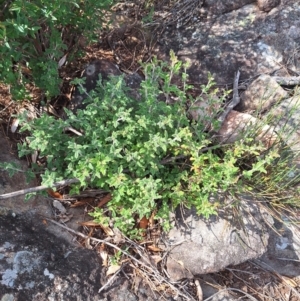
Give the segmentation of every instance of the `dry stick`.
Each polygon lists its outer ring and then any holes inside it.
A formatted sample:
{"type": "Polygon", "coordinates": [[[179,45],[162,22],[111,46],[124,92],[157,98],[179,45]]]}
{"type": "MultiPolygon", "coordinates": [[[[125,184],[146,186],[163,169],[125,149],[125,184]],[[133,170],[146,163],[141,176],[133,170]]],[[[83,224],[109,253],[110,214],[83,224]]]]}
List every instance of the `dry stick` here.
{"type": "Polygon", "coordinates": [[[239,95],[238,92],[238,85],[240,73],[239,70],[238,70],[235,76],[233,87],[233,96],[232,100],[228,105],[227,107],[218,119],[221,123],[222,124],[226,118],[227,116],[230,112],[240,101],[239,95]]]}
{"type": "Polygon", "coordinates": [[[195,282],[196,289],[197,293],[198,301],[203,301],[203,293],[200,283],[198,279],[196,279],[195,282]]]}
{"type": "Polygon", "coordinates": [[[80,132],[71,127],[67,127],[63,130],[68,131],[70,131],[79,136],[80,136],[84,135],[80,132]]]}
{"type": "Polygon", "coordinates": [[[45,217],[45,219],[62,228],[72,233],[85,239],[89,239],[96,242],[105,244],[123,253],[137,263],[147,269],[152,273],[152,276],[156,277],[158,281],[163,282],[164,282],[168,285],[174,290],[178,292],[178,294],[188,300],[192,300],[184,294],[182,293],[168,281],[158,273],[153,268],[142,262],[115,245],[107,241],[91,237],[88,236],[80,232],[74,230],[51,219],[45,217]]]}
{"type": "Polygon", "coordinates": [[[254,259],[256,260],[251,260],[251,262],[263,269],[267,271],[272,271],[277,277],[279,279],[287,286],[289,287],[289,289],[293,291],[296,296],[300,297],[300,295],[298,291],[293,287],[289,284],[289,282],[285,280],[284,276],[280,275],[274,268],[269,265],[258,259],[254,259]]]}
{"type": "MultiPolygon", "coordinates": [[[[34,187],[13,192],[0,195],[0,200],[5,199],[12,197],[16,197],[17,196],[35,192],[41,191],[49,189],[49,188],[50,187],[41,185],[41,186],[34,187]]],[[[80,179],[73,178],[75,179],[68,179],[57,182],[52,185],[54,187],[59,187],[64,185],[68,185],[81,182],[78,180],[80,179]]]]}
{"type": "Polygon", "coordinates": [[[124,266],[123,266],[112,276],[111,277],[106,283],[106,284],[101,287],[98,291],[99,295],[100,293],[100,292],[104,290],[106,288],[110,286],[110,285],[119,273],[123,270],[124,266]]]}

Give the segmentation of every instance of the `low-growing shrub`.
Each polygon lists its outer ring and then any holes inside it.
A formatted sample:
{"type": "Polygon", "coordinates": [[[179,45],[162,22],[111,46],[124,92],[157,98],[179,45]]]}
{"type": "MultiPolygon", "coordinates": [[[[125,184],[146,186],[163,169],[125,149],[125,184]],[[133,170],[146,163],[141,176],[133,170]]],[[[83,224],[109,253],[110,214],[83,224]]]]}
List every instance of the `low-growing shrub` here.
{"type": "MultiPolygon", "coordinates": [[[[134,236],[137,231],[134,226],[137,220],[155,213],[155,218],[160,219],[166,230],[170,227],[168,221],[170,211],[180,204],[190,207],[195,206],[198,213],[206,217],[216,213],[222,204],[210,201],[210,197],[225,192],[233,194],[241,189],[253,191],[251,184],[260,179],[268,179],[273,164],[278,162],[279,154],[275,151],[266,152],[264,145],[250,138],[230,145],[216,145],[201,123],[190,120],[186,113],[186,106],[191,107],[193,103],[199,100],[187,96],[191,87],[187,83],[187,76],[184,65],[171,53],[172,60],[171,65],[155,60],[143,66],[145,78],[140,87],[141,101],[130,98],[122,77],[115,77],[103,84],[99,79],[97,91],[89,94],[86,110],[78,110],[77,115],[66,109],[67,118],[63,120],[44,114],[39,118],[23,124],[22,131],[28,131],[27,144],[19,145],[20,157],[37,151],[48,160],[45,166],[32,165],[31,172],[40,174],[43,185],[50,187],[57,181],[70,178],[77,178],[81,182],[72,188],[74,192],[87,187],[100,188],[112,193],[112,199],[108,204],[110,215],[104,214],[103,210],[98,208],[91,214],[99,223],[107,224],[110,217],[114,225],[130,236],[134,236]],[[65,131],[69,126],[81,132],[83,136],[71,134],[65,131]],[[175,74],[177,79],[181,78],[181,84],[171,83],[175,74]],[[163,97],[169,101],[158,101],[163,97]]],[[[213,82],[210,77],[208,85],[202,87],[203,93],[215,98],[216,89],[212,90],[213,82]]]]}
{"type": "Polygon", "coordinates": [[[89,40],[97,29],[101,28],[104,13],[108,10],[113,0],[105,0],[99,1],[95,0],[87,1],[76,0],[70,1],[55,0],[51,1],[39,0],[13,0],[11,1],[4,1],[0,6],[0,81],[11,86],[11,91],[14,99],[23,99],[28,96],[26,85],[29,82],[34,84],[43,91],[48,99],[59,94],[61,80],[59,77],[59,61],[66,54],[71,51],[71,48],[82,35],[89,40]]]}

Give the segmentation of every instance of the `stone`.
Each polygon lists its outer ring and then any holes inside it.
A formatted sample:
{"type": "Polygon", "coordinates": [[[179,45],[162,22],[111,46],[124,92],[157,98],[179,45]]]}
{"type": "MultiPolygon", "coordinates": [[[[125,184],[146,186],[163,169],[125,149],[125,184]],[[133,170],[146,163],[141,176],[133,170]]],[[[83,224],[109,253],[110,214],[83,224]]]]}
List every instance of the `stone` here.
{"type": "Polygon", "coordinates": [[[75,113],[79,109],[83,109],[87,106],[83,102],[87,97],[88,93],[96,88],[97,82],[100,74],[103,80],[108,80],[110,76],[118,76],[122,74],[117,65],[107,60],[96,60],[87,65],[84,71],[82,77],[86,79],[83,85],[82,85],[85,90],[86,91],[82,91],[81,87],[77,86],[73,95],[71,101],[67,107],[75,113]]]}
{"type": "MultiPolygon", "coordinates": [[[[208,0],[200,8],[203,13],[190,19],[189,23],[180,26],[179,22],[175,21],[165,28],[165,32],[161,35],[155,51],[160,59],[168,60],[170,49],[174,50],[179,59],[190,63],[188,70],[190,83],[201,84],[207,83],[208,73],[212,74],[218,85],[232,85],[235,72],[239,69],[241,73],[240,82],[264,73],[280,76],[289,76],[288,68],[295,71],[300,69],[300,57],[298,50],[300,36],[299,31],[300,9],[299,0],[282,0],[279,4],[277,0],[252,1],[242,0],[208,0]],[[264,13],[273,8],[268,14],[264,13]]],[[[186,14],[192,13],[186,5],[185,10],[186,14]]]]}
{"type": "Polygon", "coordinates": [[[221,143],[233,143],[241,139],[245,138],[245,133],[249,133],[249,129],[253,130],[254,139],[263,143],[266,148],[269,148],[274,142],[278,140],[278,137],[275,131],[275,128],[264,123],[260,119],[256,118],[249,114],[245,113],[241,113],[233,110],[228,114],[220,128],[215,138],[221,143]]]}
{"type": "Polygon", "coordinates": [[[292,97],[284,100],[274,107],[268,114],[274,118],[270,118],[270,122],[272,122],[275,129],[278,134],[292,150],[296,154],[298,154],[300,150],[300,134],[298,130],[300,125],[300,97],[299,92],[292,97]]]}
{"type": "Polygon", "coordinates": [[[265,75],[261,75],[249,85],[246,91],[241,95],[239,105],[235,109],[239,111],[246,111],[253,110],[257,112],[265,111],[270,108],[273,104],[278,103],[283,99],[288,97],[288,92],[283,89],[271,76],[263,74],[265,75]]]}
{"type": "Polygon", "coordinates": [[[21,214],[0,216],[0,264],[2,275],[0,282],[0,296],[7,294],[12,294],[15,300],[31,300],[35,301],[42,300],[83,300],[98,301],[99,299],[97,292],[103,283],[101,279],[102,275],[102,268],[100,259],[95,252],[81,248],[75,248],[66,241],[57,237],[46,230],[46,226],[42,222],[42,218],[29,212],[21,214]]]}
{"type": "MultiPolygon", "coordinates": [[[[0,215],[0,297],[0,301],[25,300],[39,301],[43,300],[56,301],[65,300],[88,301],[103,301],[107,300],[124,301],[158,300],[159,296],[137,275],[134,280],[141,279],[133,291],[130,282],[120,273],[111,284],[106,287],[102,292],[98,293],[99,289],[107,283],[106,271],[102,268],[102,260],[96,252],[79,246],[76,247],[65,239],[60,238],[48,231],[47,226],[43,221],[43,216],[28,211],[21,214],[13,214],[10,210],[6,214],[0,215]]],[[[166,300],[173,300],[171,296],[165,294],[166,300]]],[[[184,300],[179,297],[179,301],[184,300]]]]}
{"type": "Polygon", "coordinates": [[[207,284],[208,283],[213,283],[216,281],[209,275],[201,275],[201,279],[204,281],[201,281],[201,286],[203,293],[203,300],[205,300],[207,299],[211,301],[232,301],[239,300],[239,299],[232,296],[229,292],[222,289],[219,290],[212,286],[207,284]]]}
{"type": "Polygon", "coordinates": [[[258,0],[257,3],[257,4],[260,9],[261,10],[265,12],[269,12],[270,11],[274,8],[280,4],[280,0],[258,0]]]}
{"type": "MultiPolygon", "coordinates": [[[[69,109],[76,113],[78,109],[82,109],[86,108],[86,104],[84,104],[84,100],[88,97],[88,93],[94,90],[96,87],[100,77],[101,76],[102,81],[107,81],[111,77],[115,76],[119,76],[123,74],[118,67],[119,66],[108,60],[96,60],[90,63],[85,69],[82,76],[86,80],[82,86],[86,91],[82,91],[81,87],[77,86],[70,102],[68,106],[69,109]]],[[[130,74],[124,74],[124,79],[126,84],[128,88],[128,95],[134,99],[139,100],[140,96],[138,90],[140,86],[142,79],[140,75],[136,73],[130,74]]]]}
{"type": "Polygon", "coordinates": [[[239,214],[241,218],[241,222],[237,223],[232,216],[219,216],[207,222],[197,215],[194,208],[181,210],[176,210],[176,222],[174,222],[174,226],[167,236],[169,243],[174,246],[170,252],[167,261],[167,270],[172,280],[176,281],[183,278],[190,278],[196,275],[210,273],[222,270],[228,265],[240,263],[250,259],[257,258],[266,252],[269,238],[268,228],[265,222],[266,219],[270,225],[274,220],[249,197],[243,196],[240,200],[239,214]]]}
{"type": "MultiPolygon", "coordinates": [[[[268,250],[262,257],[257,260],[263,267],[271,271],[271,272],[275,271],[281,275],[292,277],[300,277],[300,237],[299,230],[296,226],[292,224],[290,220],[285,217],[284,216],[282,222],[276,221],[274,225],[277,232],[274,231],[270,232],[270,236],[268,244],[268,250]]],[[[299,222],[299,218],[295,222],[299,222]]]]}
{"type": "Polygon", "coordinates": [[[211,97],[207,95],[202,95],[200,99],[191,104],[187,111],[191,118],[197,122],[203,123],[205,127],[208,128],[211,126],[212,121],[216,119],[218,113],[221,107],[221,102],[219,98],[213,96],[211,97]]]}

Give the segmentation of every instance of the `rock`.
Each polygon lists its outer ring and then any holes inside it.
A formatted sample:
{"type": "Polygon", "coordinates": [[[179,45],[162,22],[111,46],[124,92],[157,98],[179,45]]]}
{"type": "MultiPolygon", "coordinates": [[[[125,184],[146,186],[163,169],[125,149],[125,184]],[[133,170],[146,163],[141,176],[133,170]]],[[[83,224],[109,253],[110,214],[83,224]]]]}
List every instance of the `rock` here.
{"type": "Polygon", "coordinates": [[[99,79],[100,74],[103,80],[108,80],[110,76],[117,76],[122,74],[117,65],[107,60],[98,60],[94,61],[86,67],[82,76],[85,78],[85,82],[82,85],[85,90],[86,91],[82,91],[81,87],[77,86],[73,95],[70,103],[67,107],[75,113],[79,109],[83,109],[87,106],[82,102],[87,98],[87,94],[95,88],[99,79]]]}
{"type": "Polygon", "coordinates": [[[260,10],[265,11],[263,12],[268,12],[272,10],[274,8],[280,4],[280,0],[258,0],[257,3],[258,6],[260,10]]]}
{"type": "MultiPolygon", "coordinates": [[[[207,83],[208,71],[212,74],[217,83],[223,85],[232,84],[234,75],[238,69],[241,73],[240,81],[245,80],[263,73],[273,74],[280,76],[290,76],[287,68],[296,72],[300,67],[300,56],[296,49],[299,44],[300,34],[299,30],[300,8],[298,0],[291,0],[278,2],[278,0],[251,1],[243,0],[210,0],[204,2],[200,13],[193,18],[189,18],[189,23],[182,26],[174,19],[174,23],[166,27],[165,31],[162,35],[156,48],[156,53],[160,59],[168,60],[170,49],[174,50],[179,59],[191,63],[188,72],[190,82],[203,84],[207,83]],[[275,6],[268,14],[264,12],[275,6]],[[281,68],[284,64],[285,68],[281,68]]],[[[188,5],[184,8],[186,14],[192,13],[192,5],[190,12],[188,5]]]]}
{"type": "Polygon", "coordinates": [[[238,0],[240,1],[232,0],[206,0],[203,5],[206,8],[214,15],[218,15],[226,13],[239,9],[244,6],[255,2],[255,0],[238,0]]]}
{"type": "Polygon", "coordinates": [[[288,92],[285,91],[271,76],[267,75],[261,75],[249,85],[247,89],[241,96],[239,105],[235,109],[239,111],[254,110],[257,112],[266,111],[264,110],[270,109],[271,105],[278,103],[283,99],[288,97],[288,92]]]}
{"type": "Polygon", "coordinates": [[[218,132],[216,139],[221,143],[233,143],[245,137],[245,133],[249,133],[249,129],[251,129],[253,133],[252,136],[255,135],[255,140],[262,141],[266,148],[269,148],[278,138],[278,137],[275,131],[275,128],[265,124],[260,120],[247,113],[242,113],[235,111],[231,111],[227,116],[218,132]]]}
{"type": "MultiPolygon", "coordinates": [[[[102,301],[106,300],[125,301],[159,300],[159,296],[140,278],[136,276],[135,281],[139,278],[139,283],[136,283],[134,291],[131,287],[131,283],[120,273],[111,284],[99,294],[99,289],[108,282],[102,267],[100,256],[94,251],[75,246],[47,231],[47,226],[42,221],[43,217],[30,212],[15,215],[10,212],[0,216],[0,269],[1,273],[0,280],[0,301],[21,300],[44,301],[60,301],[65,300],[88,301],[102,301]]],[[[166,300],[173,300],[169,295],[165,294],[166,300]]],[[[179,301],[184,299],[178,298],[179,301]]]]}
{"type": "MultiPolygon", "coordinates": [[[[289,221],[287,220],[283,222],[276,221],[274,225],[277,231],[278,232],[272,231],[270,235],[267,252],[259,259],[259,263],[265,268],[273,272],[274,270],[281,275],[292,277],[296,277],[300,276],[300,238],[299,229],[289,221]]],[[[299,222],[299,220],[295,222],[299,222]]]]}
{"type": "Polygon", "coordinates": [[[142,78],[139,74],[135,73],[131,73],[133,74],[126,74],[125,77],[126,86],[129,88],[127,92],[130,97],[136,100],[141,100],[141,96],[139,92],[140,86],[143,79],[142,78]]]}
{"type": "Polygon", "coordinates": [[[230,292],[223,290],[224,289],[219,290],[212,286],[207,284],[208,283],[213,283],[216,281],[210,275],[204,274],[206,275],[201,275],[201,279],[204,281],[201,281],[201,286],[203,293],[203,298],[205,301],[208,297],[210,301],[232,301],[239,300],[238,298],[234,298],[231,294],[230,296],[230,292]]]}
{"type": "Polygon", "coordinates": [[[272,121],[274,126],[277,133],[294,152],[296,155],[300,149],[300,134],[298,130],[300,125],[300,95],[296,95],[290,98],[284,100],[274,107],[269,115],[274,117],[269,119],[271,123],[272,121]]]}
{"type": "MultiPolygon", "coordinates": [[[[100,74],[103,81],[107,81],[111,76],[119,76],[123,74],[120,70],[118,66],[110,61],[102,59],[104,60],[96,60],[89,64],[85,69],[82,77],[86,79],[84,84],[82,85],[85,90],[85,92],[82,91],[81,87],[77,86],[73,95],[70,103],[67,107],[75,113],[79,109],[83,109],[87,106],[82,102],[88,97],[87,94],[96,88],[100,74]]],[[[136,72],[131,74],[124,74],[125,82],[128,88],[128,95],[138,100],[139,100],[140,96],[138,90],[142,79],[136,72]]]]}
{"type": "Polygon", "coordinates": [[[202,123],[205,127],[209,127],[211,125],[212,121],[216,119],[218,113],[221,107],[221,103],[219,98],[212,96],[206,95],[202,95],[200,100],[195,101],[197,102],[192,103],[187,112],[193,120],[202,123]]]}
{"type": "Polygon", "coordinates": [[[273,222],[272,218],[257,205],[252,201],[244,197],[240,201],[240,208],[239,213],[242,222],[238,224],[234,222],[232,216],[215,218],[209,222],[205,222],[202,218],[197,215],[195,209],[184,210],[183,215],[179,208],[176,212],[176,223],[172,230],[168,233],[168,240],[170,244],[175,246],[170,252],[167,261],[167,270],[172,280],[176,281],[185,277],[190,278],[195,275],[209,273],[219,271],[229,265],[240,263],[252,258],[256,258],[262,255],[267,249],[268,240],[269,236],[265,222],[266,218],[271,225],[273,222]]]}
{"type": "Polygon", "coordinates": [[[0,296],[7,294],[13,295],[15,300],[82,300],[99,300],[97,292],[103,283],[101,279],[101,261],[95,252],[79,248],[75,248],[64,240],[58,238],[47,231],[39,216],[29,213],[15,216],[12,215],[0,216],[0,264],[2,275],[0,283],[0,296]]]}

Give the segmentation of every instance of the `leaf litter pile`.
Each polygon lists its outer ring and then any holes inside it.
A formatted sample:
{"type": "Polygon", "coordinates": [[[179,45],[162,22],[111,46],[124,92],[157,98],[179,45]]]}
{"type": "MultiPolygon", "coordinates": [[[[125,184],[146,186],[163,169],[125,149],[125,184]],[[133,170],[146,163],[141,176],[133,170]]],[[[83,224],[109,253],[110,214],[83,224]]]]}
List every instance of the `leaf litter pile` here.
{"type": "MultiPolygon", "coordinates": [[[[112,196],[108,193],[100,190],[85,190],[79,195],[69,195],[69,190],[67,186],[55,191],[48,189],[48,195],[52,202],[53,214],[54,218],[48,221],[66,229],[75,235],[79,244],[83,247],[95,250],[101,258],[106,271],[107,281],[100,291],[108,289],[113,284],[117,277],[126,277],[131,279],[133,288],[138,286],[137,282],[142,278],[154,292],[158,292],[162,296],[180,297],[184,300],[204,300],[202,288],[209,286],[214,289],[216,295],[221,292],[225,292],[242,300],[257,300],[261,301],[274,300],[295,301],[300,299],[300,279],[291,279],[268,269],[257,261],[249,261],[235,267],[227,267],[224,271],[200,276],[193,280],[184,280],[175,283],[170,280],[166,268],[166,259],[171,247],[164,238],[161,228],[154,220],[155,212],[147,219],[146,217],[136,221],[136,227],[144,232],[141,239],[134,241],[126,237],[119,231],[108,226],[95,223],[88,214],[96,208],[106,208],[112,196]],[[76,224],[80,226],[79,231],[65,225],[74,219],[76,224]]],[[[120,16],[127,15],[129,25],[112,27],[102,32],[100,42],[90,45],[85,45],[85,41],[80,38],[75,50],[82,52],[84,56],[76,58],[72,63],[68,63],[68,53],[58,63],[62,82],[60,95],[53,99],[47,104],[46,109],[48,113],[59,117],[62,108],[67,106],[71,99],[74,88],[69,82],[75,78],[80,77],[86,65],[96,59],[107,59],[116,63],[123,72],[138,72],[140,68],[139,61],[145,62],[151,58],[156,39],[149,35],[149,30],[138,25],[141,17],[147,15],[141,3],[130,5],[123,1],[115,10],[116,21],[120,16]]],[[[19,125],[18,118],[12,115],[26,111],[33,118],[38,118],[40,112],[40,105],[44,98],[42,91],[33,85],[28,85],[31,101],[14,102],[11,97],[9,87],[0,83],[0,119],[3,132],[10,138],[13,145],[22,142],[25,137],[19,134],[17,130],[19,125]]],[[[185,19],[189,21],[188,9],[189,5],[194,5],[195,1],[181,1],[182,7],[185,7],[185,19]]],[[[171,14],[172,9],[171,2],[163,1],[166,5],[170,5],[166,20],[170,23],[178,14],[171,14]]],[[[156,3],[156,15],[164,16],[164,9],[162,3],[156,3]]],[[[27,158],[29,164],[39,159],[27,158]]]]}

